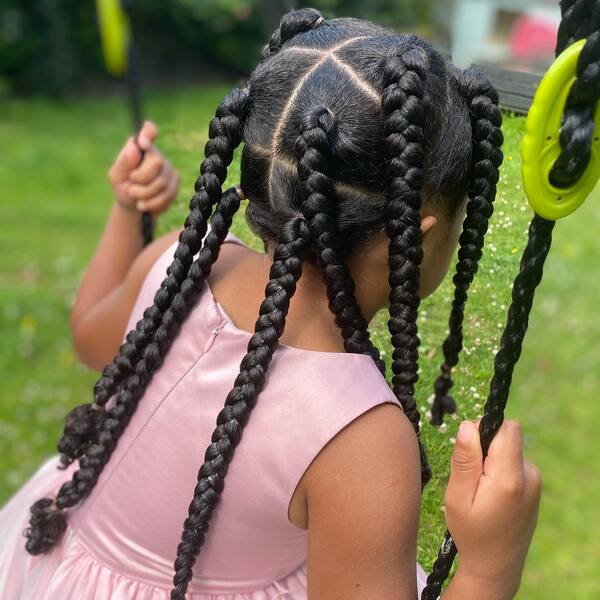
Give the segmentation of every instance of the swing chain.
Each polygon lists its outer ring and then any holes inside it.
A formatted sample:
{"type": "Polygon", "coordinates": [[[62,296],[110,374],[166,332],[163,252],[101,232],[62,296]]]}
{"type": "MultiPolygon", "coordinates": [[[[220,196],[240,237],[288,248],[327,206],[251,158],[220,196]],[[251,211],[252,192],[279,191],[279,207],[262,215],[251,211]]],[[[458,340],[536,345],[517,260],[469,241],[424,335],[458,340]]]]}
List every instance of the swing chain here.
{"type": "MultiPolygon", "coordinates": [[[[133,37],[133,33],[131,33],[127,50],[127,68],[125,74],[125,80],[128,91],[128,97],[133,123],[134,132],[139,133],[143,124],[141,97],[141,57],[133,37]]],[[[148,212],[142,212],[141,217],[141,231],[144,247],[152,242],[154,237],[154,226],[152,214],[148,212]]],[[[132,30],[134,21],[133,14],[133,0],[120,0],[120,5],[130,24],[132,30]]],[[[144,152],[142,152],[142,162],[144,157],[144,152]]]]}

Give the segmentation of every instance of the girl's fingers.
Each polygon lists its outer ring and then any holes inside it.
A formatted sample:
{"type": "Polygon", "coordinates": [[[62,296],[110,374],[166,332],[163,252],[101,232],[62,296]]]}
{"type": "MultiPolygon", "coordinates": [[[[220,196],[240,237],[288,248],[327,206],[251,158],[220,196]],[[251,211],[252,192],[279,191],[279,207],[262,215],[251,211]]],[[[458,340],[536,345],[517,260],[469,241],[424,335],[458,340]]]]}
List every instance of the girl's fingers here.
{"type": "Polygon", "coordinates": [[[158,129],[154,123],[150,121],[145,121],[137,137],[138,144],[142,150],[146,151],[149,149],[156,138],[158,133],[158,129]]]}
{"type": "Polygon", "coordinates": [[[476,495],[483,469],[483,457],[478,430],[472,421],[464,421],[460,426],[451,461],[451,474],[445,497],[445,503],[457,509],[463,507],[469,508],[472,504],[476,495]]]}
{"type": "Polygon", "coordinates": [[[500,479],[512,478],[523,474],[524,470],[523,443],[523,436],[521,427],[518,422],[510,420],[505,420],[491,444],[484,468],[486,475],[500,479]]]}
{"type": "Polygon", "coordinates": [[[134,141],[133,137],[130,137],[121,150],[110,169],[108,175],[111,183],[116,184],[123,182],[127,179],[132,169],[134,169],[139,163],[141,159],[141,152],[134,141]]]}
{"type": "Polygon", "coordinates": [[[525,459],[524,464],[525,475],[528,485],[528,490],[530,498],[535,502],[539,502],[540,498],[542,482],[541,472],[538,467],[525,459]]]}
{"type": "Polygon", "coordinates": [[[174,175],[172,168],[165,163],[161,171],[153,180],[146,184],[133,183],[130,185],[129,192],[132,197],[138,200],[148,200],[156,196],[166,188],[170,180],[174,175]]]}
{"type": "Polygon", "coordinates": [[[130,172],[129,177],[131,183],[148,184],[158,176],[165,165],[165,161],[159,152],[151,148],[145,155],[143,160],[140,166],[130,172]]]}
{"type": "Polygon", "coordinates": [[[178,176],[175,176],[170,179],[166,188],[159,194],[147,200],[144,200],[137,202],[136,207],[139,211],[148,212],[155,214],[159,214],[165,211],[175,198],[177,194],[179,184],[179,180],[178,176]]]}

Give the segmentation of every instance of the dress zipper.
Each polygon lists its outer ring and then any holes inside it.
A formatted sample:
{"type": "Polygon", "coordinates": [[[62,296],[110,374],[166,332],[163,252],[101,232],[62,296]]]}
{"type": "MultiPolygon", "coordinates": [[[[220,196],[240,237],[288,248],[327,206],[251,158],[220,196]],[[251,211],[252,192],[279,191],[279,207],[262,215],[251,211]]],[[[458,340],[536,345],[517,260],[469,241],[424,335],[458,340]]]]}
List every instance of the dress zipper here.
{"type": "Polygon", "coordinates": [[[203,352],[205,353],[209,351],[212,347],[217,336],[224,328],[228,321],[224,321],[218,326],[211,330],[211,336],[207,340],[203,352]]]}
{"type": "Polygon", "coordinates": [[[212,331],[213,336],[216,337],[224,328],[227,322],[228,321],[224,321],[224,322],[214,329],[212,331]]]}

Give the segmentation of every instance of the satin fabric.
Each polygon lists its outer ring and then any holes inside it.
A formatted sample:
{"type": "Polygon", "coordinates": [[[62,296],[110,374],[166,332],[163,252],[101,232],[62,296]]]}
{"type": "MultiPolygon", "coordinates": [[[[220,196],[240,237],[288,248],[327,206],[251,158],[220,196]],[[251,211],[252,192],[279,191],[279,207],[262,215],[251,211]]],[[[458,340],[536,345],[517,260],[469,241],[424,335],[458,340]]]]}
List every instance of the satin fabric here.
{"type": "MultiPolygon", "coordinates": [[[[63,471],[57,470],[58,455],[50,457],[0,512],[0,599],[5,600],[169,600],[175,554],[200,465],[225,398],[232,386],[252,334],[236,327],[205,282],[198,301],[148,387],[136,411],[89,498],[68,512],[68,527],[60,545],[44,556],[31,557],[24,549],[23,529],[27,526],[30,503],[43,496],[56,494],[61,484],[73,474],[76,464],[63,471]]],[[[369,356],[353,354],[309,351],[280,344],[274,356],[264,385],[228,471],[223,492],[189,585],[188,598],[195,600],[306,600],[306,533],[288,520],[288,504],[303,473],[325,444],[350,422],[377,404],[388,402],[401,406],[369,356]]],[[[126,329],[134,328],[167,273],[177,241],[156,262],[145,279],[126,329]]],[[[425,585],[425,574],[417,564],[419,593],[425,585]]],[[[230,233],[227,242],[243,243],[230,233]]]]}

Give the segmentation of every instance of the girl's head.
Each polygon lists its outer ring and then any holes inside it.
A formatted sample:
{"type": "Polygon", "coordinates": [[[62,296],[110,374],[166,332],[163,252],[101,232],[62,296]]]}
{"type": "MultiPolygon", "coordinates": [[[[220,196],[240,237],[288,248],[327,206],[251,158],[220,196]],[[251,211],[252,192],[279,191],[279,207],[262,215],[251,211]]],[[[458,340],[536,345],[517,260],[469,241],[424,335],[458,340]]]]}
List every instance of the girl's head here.
{"type": "MultiPolygon", "coordinates": [[[[273,258],[266,295],[238,375],[220,413],[202,465],[175,561],[173,599],[183,598],[223,486],[227,468],[261,390],[304,265],[310,263],[322,269],[330,305],[348,352],[369,354],[384,374],[386,368],[369,336],[368,325],[355,294],[354,272],[372,264],[375,279],[388,279],[393,389],[419,436],[419,415],[413,395],[418,371],[417,316],[420,298],[435,288],[446,271],[462,225],[449,337],[444,345],[443,381],[436,384],[438,395],[451,385],[450,369],[456,363],[462,342],[462,320],[467,291],[476,270],[495,195],[502,140],[496,92],[478,71],[458,72],[432,47],[415,36],[401,35],[366,22],[349,19],[324,21],[316,10],[306,9],[286,14],[245,87],[232,91],[222,102],[210,124],[206,155],[174,258],[153,302],[94,388],[94,404],[77,407],[70,413],[59,446],[65,466],[78,458],[79,468],[54,499],[46,497],[33,504],[26,548],[33,554],[50,550],[65,530],[65,511],[89,495],[151,380],[196,301],[240,203],[238,189],[221,190],[236,147],[244,141],[241,188],[250,201],[246,218],[273,258]]],[[[422,448],[423,483],[430,477],[427,460],[422,448]]]]}
{"type": "MultiPolygon", "coordinates": [[[[381,276],[387,276],[386,192],[387,186],[385,130],[386,120],[382,103],[388,58],[411,52],[427,74],[423,84],[423,141],[424,163],[422,205],[425,257],[422,272],[423,296],[434,290],[447,271],[463,220],[472,147],[471,120],[454,68],[427,43],[412,35],[400,35],[368,22],[352,19],[339,19],[319,22],[318,12],[300,11],[284,22],[279,38],[250,78],[248,85],[250,105],[244,126],[244,146],[241,169],[241,186],[250,201],[246,215],[250,227],[263,239],[266,249],[273,250],[284,224],[301,211],[302,201],[299,166],[307,143],[311,143],[316,134],[304,131],[314,123],[323,130],[321,154],[314,170],[326,174],[331,191],[330,208],[335,214],[337,235],[344,258],[357,267],[363,257],[383,257],[381,276]],[[293,36],[296,28],[307,29],[293,36]]],[[[315,254],[307,251],[306,260],[314,260],[315,254]]]]}

